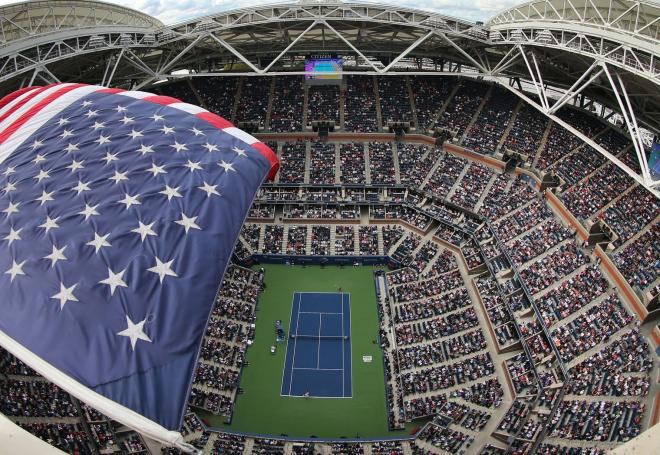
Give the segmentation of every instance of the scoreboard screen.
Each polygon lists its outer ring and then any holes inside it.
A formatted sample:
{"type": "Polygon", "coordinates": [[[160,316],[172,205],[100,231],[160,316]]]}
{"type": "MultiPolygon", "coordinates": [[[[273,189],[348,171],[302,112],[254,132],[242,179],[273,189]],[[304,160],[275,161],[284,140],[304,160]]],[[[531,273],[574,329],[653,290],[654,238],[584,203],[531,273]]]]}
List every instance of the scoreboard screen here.
{"type": "Polygon", "coordinates": [[[340,58],[321,58],[319,59],[310,59],[306,60],[305,69],[305,76],[308,81],[325,81],[329,82],[333,81],[336,82],[342,79],[343,60],[340,58]]]}

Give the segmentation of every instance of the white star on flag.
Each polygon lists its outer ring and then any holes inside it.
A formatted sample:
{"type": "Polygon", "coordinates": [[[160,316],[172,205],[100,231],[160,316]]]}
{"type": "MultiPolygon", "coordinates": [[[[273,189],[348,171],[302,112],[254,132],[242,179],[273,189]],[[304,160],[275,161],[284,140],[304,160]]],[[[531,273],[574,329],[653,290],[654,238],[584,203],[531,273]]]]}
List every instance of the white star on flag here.
{"type": "Polygon", "coordinates": [[[214,195],[220,196],[221,195],[217,190],[217,185],[210,185],[205,180],[203,186],[196,187],[199,189],[206,192],[207,193],[207,197],[211,197],[209,196],[214,195]]]}
{"type": "Polygon", "coordinates": [[[78,302],[78,300],[73,293],[74,289],[76,288],[77,284],[67,288],[62,281],[60,287],[60,292],[52,296],[51,299],[60,300],[60,310],[62,310],[65,304],[69,301],[78,302]]]}
{"type": "Polygon", "coordinates": [[[20,201],[15,204],[10,201],[8,207],[3,210],[2,211],[2,212],[7,214],[7,217],[14,213],[18,213],[19,211],[18,206],[20,205],[20,201]]]}
{"type": "Polygon", "coordinates": [[[183,149],[184,151],[188,150],[186,144],[184,143],[178,143],[178,141],[175,141],[175,143],[169,146],[175,149],[177,153],[181,152],[183,149]]]}
{"type": "Polygon", "coordinates": [[[95,249],[95,253],[98,253],[101,248],[106,247],[110,247],[112,246],[107,240],[110,234],[109,233],[105,235],[99,235],[99,234],[95,232],[94,236],[94,240],[90,241],[85,245],[93,246],[95,249]]]}
{"type": "Polygon", "coordinates": [[[10,228],[10,232],[5,238],[4,236],[4,240],[8,240],[8,244],[11,245],[14,241],[21,240],[20,233],[22,230],[22,228],[15,230],[13,228],[10,228]]]}
{"type": "Polygon", "coordinates": [[[141,221],[139,221],[139,227],[131,230],[131,232],[139,234],[141,238],[141,241],[144,242],[145,238],[148,236],[157,236],[156,232],[152,230],[152,228],[155,223],[156,222],[153,222],[149,224],[145,224],[141,221]]]}
{"type": "Polygon", "coordinates": [[[58,126],[62,126],[68,123],[70,123],[69,122],[68,118],[60,118],[58,121],[58,126]]]}
{"type": "Polygon", "coordinates": [[[24,271],[22,269],[26,261],[21,262],[20,264],[14,260],[13,259],[11,268],[4,272],[5,274],[9,274],[11,277],[10,281],[13,282],[16,276],[19,275],[25,275],[24,271]]]}
{"type": "Polygon", "coordinates": [[[59,217],[52,219],[48,216],[47,215],[46,220],[43,224],[42,224],[37,227],[45,229],[45,232],[48,233],[50,229],[56,229],[60,226],[56,223],[59,219],[59,217]]]}
{"type": "Polygon", "coordinates": [[[69,143],[67,147],[64,149],[67,153],[71,153],[79,150],[78,143],[74,144],[73,143],[69,143]]]}
{"type": "Polygon", "coordinates": [[[127,324],[127,328],[122,331],[117,333],[117,335],[127,337],[130,339],[132,350],[135,351],[135,347],[138,340],[142,340],[147,342],[151,342],[151,340],[145,333],[143,327],[146,319],[143,320],[136,324],[126,315],[127,324]]]}
{"type": "Polygon", "coordinates": [[[79,169],[83,169],[84,167],[83,165],[84,161],[85,160],[77,161],[74,159],[70,165],[65,168],[71,169],[71,172],[74,172],[79,169]]]}
{"type": "Polygon", "coordinates": [[[15,167],[7,167],[3,174],[4,176],[8,176],[16,172],[15,169],[15,167]]]}
{"type": "Polygon", "coordinates": [[[71,189],[73,190],[71,191],[76,191],[78,196],[82,192],[86,191],[90,191],[89,182],[85,182],[79,181],[77,185],[71,189]]]}
{"type": "Polygon", "coordinates": [[[134,123],[135,121],[133,117],[124,116],[120,121],[125,125],[130,123],[134,123]]]}
{"type": "Polygon", "coordinates": [[[81,104],[82,107],[87,107],[93,104],[92,102],[88,100],[84,100],[81,104]]]}
{"type": "Polygon", "coordinates": [[[37,164],[41,162],[46,160],[46,159],[43,155],[39,154],[37,154],[34,160],[31,161],[35,164],[37,164]]]}
{"type": "Polygon", "coordinates": [[[88,117],[89,118],[93,117],[98,115],[98,112],[93,110],[88,110],[84,115],[88,117]]]}
{"type": "Polygon", "coordinates": [[[218,151],[218,146],[214,144],[211,144],[207,142],[203,147],[207,149],[209,153],[216,151],[218,151]]]}
{"type": "Polygon", "coordinates": [[[15,183],[9,182],[8,181],[6,185],[3,189],[3,192],[6,194],[12,191],[16,190],[16,188],[15,183]]]}
{"type": "Polygon", "coordinates": [[[87,204],[86,204],[84,209],[76,214],[80,215],[84,215],[85,216],[85,220],[87,220],[92,216],[98,216],[99,212],[96,210],[99,205],[91,206],[87,204]]]}
{"type": "Polygon", "coordinates": [[[50,177],[49,172],[51,171],[40,170],[39,174],[37,174],[34,178],[40,182],[45,179],[51,178],[50,177]]]}
{"type": "Polygon", "coordinates": [[[67,260],[67,258],[63,253],[66,248],[66,245],[60,249],[58,249],[54,244],[53,246],[52,253],[44,257],[43,259],[47,259],[52,261],[51,266],[51,268],[54,268],[58,260],[67,260]]]}
{"type": "Polygon", "coordinates": [[[159,192],[159,194],[163,194],[167,196],[169,202],[174,197],[176,197],[181,198],[182,196],[178,191],[180,187],[178,187],[172,188],[167,185],[166,185],[164,190],[159,192]]]}
{"type": "Polygon", "coordinates": [[[37,140],[35,140],[32,144],[31,146],[33,150],[34,150],[42,146],[43,145],[43,141],[37,140]]]}
{"type": "Polygon", "coordinates": [[[138,152],[142,155],[144,155],[148,153],[155,153],[152,145],[147,146],[143,144],[141,144],[141,146],[138,150],[138,152]]]}
{"type": "Polygon", "coordinates": [[[93,126],[89,128],[96,130],[101,129],[105,127],[105,122],[95,122],[93,126]]]}
{"type": "Polygon", "coordinates": [[[127,109],[126,107],[119,105],[114,109],[117,113],[120,113],[126,111],[127,109]]]}
{"type": "Polygon", "coordinates": [[[155,259],[156,261],[156,265],[146,270],[159,275],[161,285],[166,275],[167,276],[178,277],[178,275],[173,271],[171,267],[173,260],[166,262],[162,262],[156,255],[155,259]]]}
{"type": "Polygon", "coordinates": [[[223,168],[225,172],[227,172],[231,171],[236,172],[231,163],[228,163],[223,160],[217,165],[223,168]]]}
{"type": "Polygon", "coordinates": [[[118,161],[120,159],[118,158],[117,157],[118,153],[115,153],[113,154],[109,152],[107,152],[104,158],[100,159],[103,161],[107,161],[105,165],[107,165],[114,161],[118,161]]]}
{"type": "Polygon", "coordinates": [[[190,168],[190,172],[194,172],[196,170],[202,170],[202,165],[201,167],[200,162],[192,162],[191,160],[187,160],[189,161],[183,166],[190,168]]]}
{"type": "Polygon", "coordinates": [[[195,127],[189,130],[194,134],[196,135],[194,136],[204,135],[203,131],[200,130],[195,127]]]}
{"type": "Polygon", "coordinates": [[[70,130],[64,129],[62,133],[59,137],[62,139],[66,139],[66,138],[74,135],[72,131],[70,130]]]}
{"type": "Polygon", "coordinates": [[[127,210],[133,205],[141,205],[141,202],[138,200],[139,194],[133,196],[128,194],[129,193],[125,193],[125,196],[123,200],[118,201],[118,203],[126,204],[125,205],[127,210]]]}
{"type": "Polygon", "coordinates": [[[49,192],[47,192],[44,190],[39,198],[35,199],[36,201],[40,201],[40,205],[42,205],[47,202],[52,201],[55,199],[51,196],[53,195],[55,191],[49,192]]]}
{"type": "Polygon", "coordinates": [[[128,287],[126,283],[123,279],[123,276],[126,270],[125,269],[115,274],[108,266],[108,277],[98,283],[110,286],[111,295],[113,295],[117,287],[128,287]]]}
{"type": "Polygon", "coordinates": [[[245,150],[242,149],[236,146],[235,146],[231,149],[239,156],[246,156],[245,150]]]}
{"type": "Polygon", "coordinates": [[[154,122],[160,121],[164,119],[164,117],[158,114],[154,114],[149,118],[151,118],[155,121],[154,122]]]}
{"type": "Polygon", "coordinates": [[[122,173],[117,171],[115,171],[115,173],[111,178],[110,176],[109,180],[114,180],[116,185],[117,184],[124,180],[129,180],[126,174],[128,174],[128,171],[122,173]]]}
{"type": "Polygon", "coordinates": [[[201,230],[201,229],[196,223],[197,216],[190,217],[186,216],[186,214],[182,212],[181,213],[181,218],[180,220],[176,220],[175,223],[180,225],[184,227],[186,235],[188,233],[190,229],[194,229],[201,230]]]}
{"type": "Polygon", "coordinates": [[[164,164],[163,166],[159,166],[152,162],[152,166],[145,172],[151,172],[155,178],[158,174],[165,174],[168,172],[164,170],[164,164]]]}
{"type": "Polygon", "coordinates": [[[102,145],[106,143],[111,143],[110,136],[104,136],[101,134],[97,140],[93,141],[94,142],[100,144],[98,145],[102,145]]]}
{"type": "Polygon", "coordinates": [[[142,137],[144,136],[141,131],[137,131],[134,129],[132,129],[131,133],[128,134],[128,136],[130,136],[132,140],[135,140],[137,138],[142,137]]]}
{"type": "Polygon", "coordinates": [[[174,128],[163,125],[163,127],[159,130],[161,131],[166,135],[170,134],[174,132],[174,128]]]}
{"type": "Polygon", "coordinates": [[[138,221],[139,225],[136,229],[131,229],[131,232],[135,232],[136,234],[140,234],[140,240],[144,241],[148,235],[159,236],[152,228],[155,223],[155,221],[145,225],[142,221],[138,221]]]}

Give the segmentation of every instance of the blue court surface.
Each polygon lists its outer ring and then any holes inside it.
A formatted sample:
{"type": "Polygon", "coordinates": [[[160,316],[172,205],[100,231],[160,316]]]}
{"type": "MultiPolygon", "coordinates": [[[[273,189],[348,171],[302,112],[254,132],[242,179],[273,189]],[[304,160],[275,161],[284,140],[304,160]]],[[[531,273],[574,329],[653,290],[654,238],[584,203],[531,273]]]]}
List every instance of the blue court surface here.
{"type": "Polygon", "coordinates": [[[350,324],[350,295],[346,293],[295,292],[293,298],[291,317],[281,392],[281,396],[306,396],[325,398],[350,398],[352,394],[350,324]]]}

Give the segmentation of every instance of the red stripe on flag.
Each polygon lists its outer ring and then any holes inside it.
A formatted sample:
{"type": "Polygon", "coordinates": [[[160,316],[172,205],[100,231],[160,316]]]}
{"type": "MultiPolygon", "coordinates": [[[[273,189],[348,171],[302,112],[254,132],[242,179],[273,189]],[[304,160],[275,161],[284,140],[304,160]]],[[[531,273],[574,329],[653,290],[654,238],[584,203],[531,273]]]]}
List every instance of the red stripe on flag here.
{"type": "Polygon", "coordinates": [[[213,113],[209,112],[203,112],[195,115],[200,119],[204,120],[213,126],[217,128],[222,129],[229,128],[235,126],[231,122],[213,113]]]}
{"type": "Polygon", "coordinates": [[[105,89],[99,90],[98,93],[108,93],[113,94],[120,93],[126,91],[126,90],[118,88],[107,88],[105,89]]]}
{"type": "Polygon", "coordinates": [[[280,164],[278,159],[276,155],[272,150],[272,149],[262,142],[257,142],[250,145],[257,150],[268,160],[271,165],[271,168],[267,176],[268,180],[273,180],[279,169],[280,164]]]}
{"type": "Polygon", "coordinates": [[[71,91],[86,85],[87,84],[75,84],[66,86],[59,90],[55,91],[31,108],[4,130],[0,134],[0,144],[4,143],[7,139],[36,114],[53,101],[65,94],[71,91]]]}

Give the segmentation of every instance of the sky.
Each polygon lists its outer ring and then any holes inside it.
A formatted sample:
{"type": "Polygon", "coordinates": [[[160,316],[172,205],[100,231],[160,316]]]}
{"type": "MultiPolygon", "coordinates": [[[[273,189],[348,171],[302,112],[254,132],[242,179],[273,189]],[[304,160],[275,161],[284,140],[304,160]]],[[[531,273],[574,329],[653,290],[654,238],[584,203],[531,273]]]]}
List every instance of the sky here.
{"type": "MultiPolygon", "coordinates": [[[[284,3],[288,0],[270,1],[238,0],[105,0],[128,6],[156,17],[166,24],[172,24],[192,18],[225,10],[270,3],[284,3]]],[[[373,3],[387,3],[396,4],[402,6],[430,10],[464,19],[475,21],[488,19],[500,10],[523,2],[525,0],[383,0],[373,3]]],[[[0,0],[0,4],[14,3],[10,0],[0,0]]]]}

